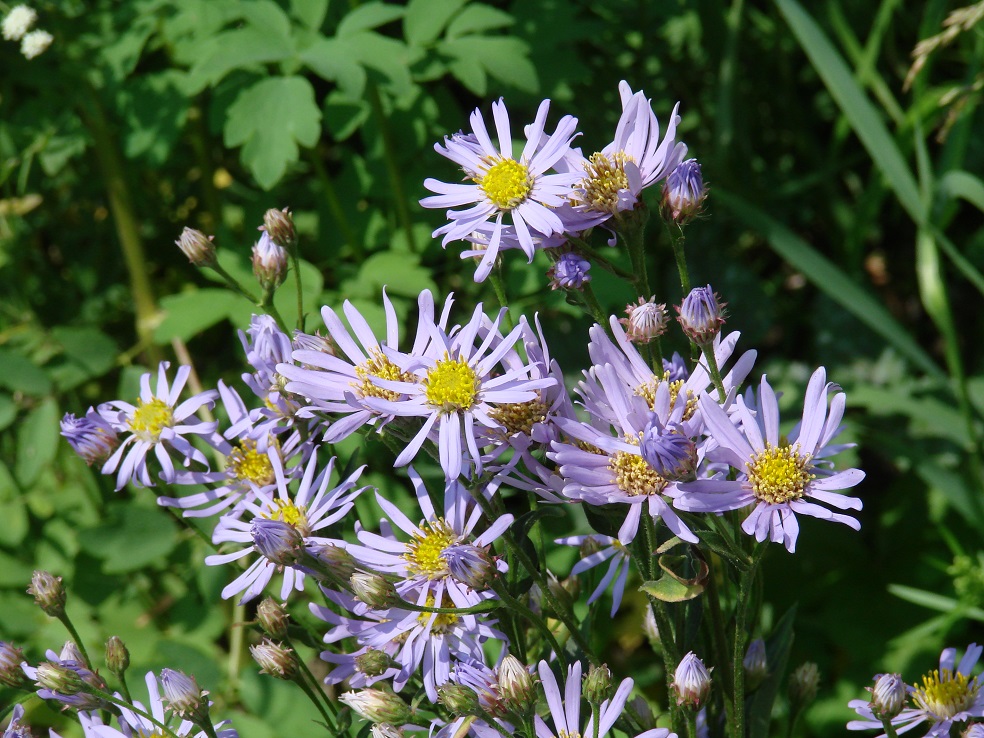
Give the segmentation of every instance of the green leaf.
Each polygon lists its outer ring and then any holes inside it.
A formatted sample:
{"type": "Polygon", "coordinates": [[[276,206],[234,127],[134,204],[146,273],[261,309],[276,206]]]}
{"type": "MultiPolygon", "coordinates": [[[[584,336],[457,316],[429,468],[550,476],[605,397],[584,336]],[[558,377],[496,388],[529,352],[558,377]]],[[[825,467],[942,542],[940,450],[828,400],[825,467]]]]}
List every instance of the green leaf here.
{"type": "Polygon", "coordinates": [[[933,360],[912,337],[870,293],[852,280],[832,262],[780,223],[735,195],[716,189],[715,196],[739,218],[763,235],[775,252],[802,273],[822,291],[882,337],[911,361],[932,376],[940,378],[945,375],[933,360]]]}
{"type": "Polygon", "coordinates": [[[384,285],[391,296],[401,296],[416,300],[421,291],[425,289],[436,290],[430,270],[420,265],[419,257],[383,251],[373,255],[364,262],[355,281],[359,285],[352,290],[363,296],[378,298],[384,285]]]}
{"type": "Polygon", "coordinates": [[[122,503],[111,507],[108,521],[79,533],[79,542],[81,549],[90,555],[103,561],[103,572],[107,574],[119,574],[137,570],[164,560],[177,544],[178,538],[176,528],[165,513],[157,509],[140,507],[122,503]]]}
{"type": "Polygon", "coordinates": [[[359,6],[347,14],[339,23],[336,34],[339,39],[359,32],[379,27],[403,17],[405,11],[404,7],[373,1],[359,6]]]}
{"type": "Polygon", "coordinates": [[[453,76],[478,97],[485,96],[487,89],[487,77],[485,69],[477,59],[469,57],[453,58],[449,61],[448,67],[453,76]]]}
{"type": "Polygon", "coordinates": [[[916,179],[875,107],[864,93],[840,55],[810,15],[794,0],[776,0],[777,5],[813,66],[844,115],[903,206],[917,224],[923,224],[926,216],[916,179]]]}
{"type": "Polygon", "coordinates": [[[50,374],[57,384],[60,390],[70,389],[91,378],[102,376],[114,367],[117,353],[116,343],[108,336],[96,328],[59,326],[53,329],[51,333],[53,339],[62,346],[64,362],[51,368],[50,374]]]}
{"type": "Polygon", "coordinates": [[[766,641],[766,653],[769,672],[766,678],[746,701],[747,724],[749,738],[768,738],[774,703],[786,672],[790,651],[794,636],[793,628],[797,608],[794,604],[783,616],[773,630],[772,634],[766,641]]]}
{"type": "Polygon", "coordinates": [[[360,102],[363,98],[367,75],[362,65],[352,58],[351,49],[340,40],[319,37],[299,53],[300,60],[312,71],[323,79],[337,83],[342,93],[350,100],[360,102]]]}
{"type": "Polygon", "coordinates": [[[51,382],[42,368],[37,366],[26,357],[9,350],[0,349],[0,387],[4,387],[14,392],[21,392],[28,395],[37,396],[49,393],[52,388],[51,382]]]}
{"type": "Polygon", "coordinates": [[[984,622],[984,611],[979,608],[966,606],[957,600],[932,592],[898,584],[889,584],[887,588],[890,593],[908,602],[933,610],[949,614],[959,614],[964,617],[984,622]]]}
{"type": "Polygon", "coordinates": [[[335,90],[326,97],[324,111],[325,124],[335,140],[340,142],[345,140],[361,127],[371,112],[368,104],[363,100],[352,100],[346,95],[335,90]]]}
{"type": "Polygon", "coordinates": [[[449,24],[445,34],[448,39],[454,39],[465,35],[479,33],[483,31],[506,27],[514,24],[515,20],[509,13],[481,3],[473,3],[464,8],[449,24]]]}
{"type": "Polygon", "coordinates": [[[404,34],[408,43],[420,46],[426,46],[436,40],[449,21],[468,0],[410,0],[407,6],[404,22],[404,34]]]}
{"type": "Polygon", "coordinates": [[[298,161],[299,151],[298,145],[313,147],[321,134],[321,111],[315,102],[313,86],[304,78],[296,76],[263,79],[241,92],[229,109],[224,131],[226,146],[244,146],[240,157],[262,188],[270,189],[282,178],[288,166],[298,161]]]}
{"type": "Polygon", "coordinates": [[[35,482],[43,468],[50,464],[56,454],[59,437],[59,424],[58,409],[54,400],[49,398],[45,400],[28,414],[17,430],[17,453],[14,473],[19,484],[24,488],[28,488],[35,482]]]}
{"type": "Polygon", "coordinates": [[[184,127],[190,100],[180,87],[184,74],[176,70],[167,70],[161,73],[141,75],[131,80],[121,92],[120,108],[127,125],[124,141],[124,150],[128,159],[146,155],[152,163],[163,164],[167,159],[184,127]]]}
{"type": "Polygon", "coordinates": [[[7,465],[0,461],[0,517],[3,521],[0,531],[0,545],[7,548],[12,549],[21,544],[29,531],[29,523],[25,498],[10,472],[7,465]]]}
{"type": "Polygon", "coordinates": [[[291,14],[308,28],[312,30],[318,30],[324,22],[328,8],[328,0],[291,0],[291,14]]]}
{"type": "Polygon", "coordinates": [[[200,90],[217,83],[233,70],[253,67],[282,61],[294,55],[294,47],[290,38],[271,33],[267,29],[251,25],[219,33],[209,38],[201,44],[198,60],[189,73],[193,89],[200,90]]]}
{"type": "Polygon", "coordinates": [[[524,41],[511,37],[493,37],[470,35],[441,42],[438,47],[441,53],[460,61],[473,60],[480,64],[489,75],[502,82],[525,92],[535,92],[539,85],[536,70],[529,58],[529,47],[524,41]]]}
{"type": "Polygon", "coordinates": [[[4,430],[12,424],[16,417],[17,413],[17,405],[9,395],[0,393],[0,431],[4,430]]]}
{"type": "MultiPolygon", "coordinates": [[[[306,315],[317,314],[321,306],[320,297],[323,286],[323,278],[320,271],[311,264],[303,260],[299,260],[303,303],[303,308],[306,315]]],[[[295,276],[291,271],[284,283],[277,291],[274,298],[275,306],[289,326],[293,326],[297,318],[297,292],[295,276]]]]}
{"type": "Polygon", "coordinates": [[[251,25],[281,39],[289,39],[291,32],[291,24],[289,16],[274,0],[253,0],[247,3],[241,3],[241,12],[251,25]]]}
{"type": "Polygon", "coordinates": [[[937,182],[937,190],[940,198],[960,198],[975,206],[979,210],[984,212],[984,181],[968,172],[960,170],[951,170],[942,175],[937,182]]]}
{"type": "Polygon", "coordinates": [[[681,602],[695,598],[703,592],[704,587],[700,585],[686,584],[669,575],[665,575],[658,580],[645,582],[639,589],[651,597],[664,602],[681,602]]]}
{"type": "Polygon", "coordinates": [[[175,338],[186,341],[225,318],[234,304],[240,302],[242,298],[225,289],[207,288],[192,290],[168,296],[161,299],[161,307],[165,316],[154,332],[154,340],[159,343],[168,343],[175,338]]]}

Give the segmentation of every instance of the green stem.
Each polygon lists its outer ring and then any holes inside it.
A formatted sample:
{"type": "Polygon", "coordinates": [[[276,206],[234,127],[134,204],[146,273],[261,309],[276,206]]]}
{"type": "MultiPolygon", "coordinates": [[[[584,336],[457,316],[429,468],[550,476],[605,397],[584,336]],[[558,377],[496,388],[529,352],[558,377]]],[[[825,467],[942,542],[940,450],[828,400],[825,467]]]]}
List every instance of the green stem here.
{"type": "Polygon", "coordinates": [[[589,314],[604,328],[608,328],[608,317],[606,313],[602,308],[593,289],[589,283],[584,283],[582,287],[582,293],[585,303],[589,310],[589,314]]]}
{"type": "Polygon", "coordinates": [[[682,296],[686,297],[691,290],[691,282],[685,252],[685,238],[683,230],[680,226],[675,226],[667,222],[666,227],[670,238],[679,275],[682,292],[682,296]]]}
{"type": "Polygon", "coordinates": [[[369,80],[366,85],[367,96],[380,133],[384,149],[384,158],[391,189],[394,197],[397,216],[405,233],[409,250],[412,254],[417,252],[404,183],[397,159],[395,142],[382,103],[375,81],[369,80]]]}
{"type": "Polygon", "coordinates": [[[229,288],[254,304],[259,304],[260,300],[257,296],[245,288],[217,262],[209,266],[210,268],[223,278],[229,288]]]}
{"type": "MultiPolygon", "coordinates": [[[[508,300],[506,294],[504,281],[502,274],[501,266],[497,264],[493,267],[490,278],[497,300],[501,308],[508,308],[508,300]]],[[[513,329],[515,325],[511,313],[507,311],[505,315],[506,324],[509,330],[513,329]]]]}
{"type": "Polygon", "coordinates": [[[316,696],[313,689],[307,682],[303,675],[299,675],[292,681],[298,685],[308,698],[318,710],[332,734],[337,734],[335,722],[326,710],[323,701],[316,696]]]}
{"type": "MultiPolygon", "coordinates": [[[[710,611],[710,638],[714,655],[714,663],[723,664],[727,662],[727,639],[725,631],[725,623],[721,606],[720,595],[715,574],[715,567],[711,566],[707,579],[706,598],[710,611]]],[[[730,700],[733,694],[734,686],[730,673],[725,669],[725,678],[724,689],[726,693],[725,704],[730,714],[730,700]]],[[[709,565],[721,560],[715,557],[710,557],[709,565]]]]}
{"type": "Polygon", "coordinates": [[[700,345],[700,349],[707,363],[707,368],[713,383],[718,392],[718,396],[717,400],[720,404],[725,402],[727,395],[716,359],[713,341],[708,341],[707,343],[700,345]]]}
{"type": "Polygon", "coordinates": [[[885,731],[886,738],[898,738],[898,734],[895,728],[892,724],[890,719],[885,718],[881,720],[885,731]]]}
{"type": "Polygon", "coordinates": [[[697,727],[697,709],[689,708],[684,710],[689,738],[698,738],[697,727]]]}
{"type": "Polygon", "coordinates": [[[366,256],[362,240],[357,238],[349,222],[334,185],[317,151],[313,150],[310,158],[319,182],[323,189],[330,213],[343,239],[351,248],[357,262],[362,262],[366,256]]]}
{"type": "Polygon", "coordinates": [[[120,707],[124,707],[128,710],[146,719],[161,730],[169,738],[178,738],[174,731],[165,724],[159,721],[151,714],[137,707],[131,703],[120,699],[114,695],[99,689],[90,687],[87,692],[108,702],[120,707]]]}
{"type": "Polygon", "coordinates": [[[531,622],[541,631],[555,653],[557,658],[565,668],[569,664],[566,655],[550,629],[545,619],[521,603],[511,595],[500,581],[498,585],[493,584],[493,589],[505,605],[517,615],[531,622]]]}
{"type": "Polygon", "coordinates": [[[91,670],[94,670],[94,666],[85,648],[84,644],[75,627],[66,612],[62,611],[63,612],[56,617],[68,631],[83,657],[85,661],[85,666],[91,670]]]}
{"type": "Polygon", "coordinates": [[[738,594],[735,611],[735,629],[732,665],[732,679],[734,686],[732,698],[733,706],[732,735],[736,738],[742,738],[746,735],[745,720],[745,691],[743,662],[746,644],[748,607],[750,602],[753,585],[761,558],[761,553],[765,550],[764,546],[756,544],[750,560],[740,574],[738,594]]]}
{"type": "Polygon", "coordinates": [[[636,279],[636,274],[627,270],[623,269],[591,247],[586,241],[576,237],[572,237],[567,240],[576,248],[577,252],[587,257],[592,262],[597,264],[607,271],[614,275],[632,282],[636,279]]]}
{"type": "Polygon", "coordinates": [[[120,682],[121,691],[124,696],[128,702],[132,702],[132,698],[125,676],[125,672],[120,672],[115,674],[120,682]]]}
{"type": "Polygon", "coordinates": [[[633,223],[631,227],[626,227],[623,232],[634,275],[634,280],[637,296],[648,300],[652,295],[650,288],[645,254],[644,233],[644,218],[641,223],[633,223]]]}

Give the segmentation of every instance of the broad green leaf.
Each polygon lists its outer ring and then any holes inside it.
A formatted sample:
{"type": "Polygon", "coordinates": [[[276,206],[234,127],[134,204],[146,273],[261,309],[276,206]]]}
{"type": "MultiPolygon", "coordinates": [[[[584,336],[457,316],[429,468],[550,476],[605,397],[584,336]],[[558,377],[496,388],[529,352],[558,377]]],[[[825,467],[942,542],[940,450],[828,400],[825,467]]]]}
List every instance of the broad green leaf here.
{"type": "Polygon", "coordinates": [[[511,37],[494,37],[470,35],[443,41],[438,46],[439,52],[457,60],[472,60],[478,62],[491,77],[525,92],[535,92],[539,85],[536,70],[529,58],[529,48],[524,41],[511,37]]]}
{"type": "Polygon", "coordinates": [[[714,197],[727,207],[740,219],[763,235],[774,251],[798,270],[828,296],[881,336],[911,361],[932,376],[941,378],[944,374],[933,360],[912,337],[869,292],[854,282],[832,262],[780,223],[737,196],[717,189],[714,197]]]}
{"type": "Polygon", "coordinates": [[[252,2],[242,3],[242,13],[244,18],[248,19],[250,24],[282,39],[289,39],[291,32],[291,22],[286,12],[273,0],[252,0],[252,2]]]}
{"type": "Polygon", "coordinates": [[[325,123],[335,141],[344,141],[361,127],[371,112],[368,104],[363,100],[352,100],[346,95],[333,91],[326,99],[324,109],[325,123]]]}
{"type": "Polygon", "coordinates": [[[54,458],[59,440],[59,424],[58,409],[54,400],[49,398],[33,409],[19,425],[17,431],[17,452],[14,473],[19,484],[24,488],[29,488],[35,481],[41,472],[54,458]]]}
{"type": "Polygon", "coordinates": [[[0,528],[0,546],[12,549],[21,544],[28,533],[29,525],[25,499],[11,473],[7,465],[0,461],[0,519],[4,520],[0,528]]]}
{"type": "Polygon", "coordinates": [[[793,629],[797,607],[793,605],[783,616],[766,642],[766,653],[769,672],[766,678],[746,700],[747,721],[749,738],[769,738],[773,706],[784,678],[794,635],[793,629]]]}
{"type": "Polygon", "coordinates": [[[349,36],[339,41],[343,46],[343,52],[349,55],[367,68],[375,70],[385,77],[395,95],[400,96],[407,94],[413,89],[413,82],[409,69],[413,61],[410,49],[402,42],[371,31],[364,31],[349,36]]]}
{"type": "Polygon", "coordinates": [[[154,332],[154,340],[159,343],[167,343],[176,338],[187,341],[211,326],[224,319],[233,305],[242,301],[241,297],[225,289],[206,288],[193,290],[167,296],[161,299],[161,307],[165,316],[154,332]]]}
{"type": "Polygon", "coordinates": [[[813,66],[855,132],[905,209],[917,224],[924,223],[926,216],[916,179],[875,107],[866,96],[843,59],[810,15],[794,0],[776,0],[777,5],[813,66]]]}
{"type": "Polygon", "coordinates": [[[454,77],[464,85],[475,95],[481,97],[485,95],[487,90],[487,75],[483,66],[477,59],[470,57],[459,57],[451,59],[448,63],[448,67],[454,77]]]}
{"type": "Polygon", "coordinates": [[[942,175],[937,182],[937,193],[942,198],[961,198],[974,206],[984,213],[984,181],[968,172],[960,170],[951,170],[942,175]]]}
{"type": "Polygon", "coordinates": [[[188,97],[179,86],[185,75],[177,70],[167,70],[161,73],[140,75],[129,81],[120,96],[121,112],[127,127],[124,139],[124,150],[128,159],[146,155],[155,164],[163,164],[167,159],[184,127],[189,105],[188,97]]]}
{"type": "Polygon", "coordinates": [[[514,24],[515,20],[509,13],[481,3],[473,3],[466,6],[449,24],[445,35],[449,40],[470,34],[476,34],[489,30],[506,27],[514,24]]]}
{"type": "Polygon", "coordinates": [[[299,159],[299,145],[313,147],[321,134],[321,111],[315,102],[313,86],[304,78],[296,76],[263,79],[241,92],[229,109],[224,131],[225,143],[229,146],[243,146],[241,158],[263,189],[270,189],[282,178],[288,166],[299,159]]]}
{"type": "Polygon", "coordinates": [[[435,41],[439,36],[449,21],[468,0],[410,0],[407,6],[403,24],[405,37],[408,43],[420,46],[425,46],[435,41]]]}
{"type": "Polygon", "coordinates": [[[363,296],[378,299],[384,285],[389,294],[415,299],[423,289],[436,290],[430,270],[420,265],[417,257],[383,251],[373,255],[363,263],[356,281],[359,287],[357,292],[363,296]]]}
{"type": "Polygon", "coordinates": [[[692,599],[700,595],[704,591],[704,586],[693,584],[686,584],[669,575],[665,575],[658,580],[648,581],[642,584],[639,589],[651,597],[664,602],[681,602],[692,599]]]}
{"type": "Polygon", "coordinates": [[[15,392],[21,392],[25,394],[35,396],[47,394],[52,390],[51,382],[42,368],[37,366],[27,358],[13,351],[0,348],[0,386],[15,392]]]}
{"type": "Polygon", "coordinates": [[[62,391],[72,388],[91,378],[101,376],[114,367],[118,348],[113,340],[96,328],[58,326],[52,330],[52,338],[62,346],[64,353],[64,361],[50,367],[50,375],[62,391]]]}
{"type": "Polygon", "coordinates": [[[291,0],[291,14],[307,27],[312,30],[318,30],[324,22],[328,8],[328,0],[291,0]]]}
{"type": "Polygon", "coordinates": [[[252,25],[246,26],[217,34],[202,43],[198,60],[189,73],[195,89],[199,90],[217,83],[233,70],[253,67],[283,61],[295,52],[290,38],[271,33],[266,29],[252,25]]]}
{"type": "Polygon", "coordinates": [[[17,405],[9,394],[0,393],[0,431],[10,426],[16,418],[17,412],[17,405]]]}
{"type": "Polygon", "coordinates": [[[137,570],[163,561],[178,542],[177,530],[166,513],[158,509],[119,504],[111,508],[108,520],[92,528],[80,531],[79,542],[82,550],[103,562],[103,572],[107,574],[119,574],[137,570]]]}
{"type": "Polygon", "coordinates": [[[353,102],[361,102],[363,98],[367,75],[362,65],[352,58],[351,51],[346,44],[337,39],[320,37],[300,52],[299,58],[311,71],[326,80],[336,82],[342,93],[353,102]]]}
{"type": "Polygon", "coordinates": [[[403,17],[405,9],[399,6],[373,1],[358,6],[344,17],[338,25],[336,36],[340,39],[354,34],[363,31],[379,27],[403,17]]]}

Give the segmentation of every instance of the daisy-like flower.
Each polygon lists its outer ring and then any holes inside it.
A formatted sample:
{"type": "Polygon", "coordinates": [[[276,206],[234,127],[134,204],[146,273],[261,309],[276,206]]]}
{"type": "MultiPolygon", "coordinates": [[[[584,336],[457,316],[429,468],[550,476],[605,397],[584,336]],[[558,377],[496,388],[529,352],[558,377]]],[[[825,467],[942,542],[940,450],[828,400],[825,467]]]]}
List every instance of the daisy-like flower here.
{"type": "Polygon", "coordinates": [[[749,408],[743,397],[737,398],[735,417],[740,423],[739,429],[723,408],[706,395],[701,398],[700,407],[709,433],[719,446],[708,451],[708,459],[728,464],[740,474],[734,481],[722,478],[699,480],[681,485],[682,494],[673,501],[679,509],[697,512],[720,512],[753,506],[741,528],[761,542],[767,539],[783,543],[790,552],[794,552],[799,528],[796,513],[845,524],[858,531],[861,524],[853,517],[833,512],[817,503],[822,503],[841,510],[861,510],[862,500],[838,492],[856,485],[865,477],[861,470],[851,469],[835,473],[819,460],[825,456],[825,447],[839,431],[845,403],[839,386],[826,383],[825,369],[821,367],[814,372],[808,385],[801,423],[787,439],[780,436],[778,402],[774,392],[764,376],[761,381],[757,409],[749,408]],[[828,412],[828,396],[832,391],[835,395],[828,412]]]}
{"type": "Polygon", "coordinates": [[[140,486],[154,486],[147,463],[147,456],[151,449],[162,468],[161,478],[168,483],[175,481],[176,472],[170,453],[175,450],[186,464],[197,462],[207,468],[209,463],[203,453],[191,445],[184,435],[209,435],[215,432],[218,423],[200,421],[194,414],[203,406],[212,407],[217,391],[209,390],[198,394],[178,404],[179,397],[192,369],[188,366],[179,367],[173,383],[169,384],[166,373],[170,363],[162,362],[159,367],[155,392],[151,390],[150,373],[142,375],[140,382],[141,390],[136,406],[121,400],[99,405],[98,413],[119,434],[130,433],[102,467],[102,474],[116,473],[116,490],[121,489],[129,480],[140,486]]]}
{"type": "MultiPolygon", "coordinates": [[[[486,263],[487,251],[497,229],[496,222],[479,223],[474,230],[460,239],[473,245],[459,254],[461,259],[473,259],[480,265],[473,278],[479,283],[485,279],[499,257],[492,258],[486,263]]],[[[552,249],[561,247],[567,243],[569,233],[574,233],[574,228],[567,225],[573,211],[569,204],[553,210],[564,224],[564,231],[547,236],[535,230],[529,230],[534,251],[552,249]]],[[[519,239],[515,226],[502,225],[499,231],[498,251],[526,249],[519,239]]],[[[434,236],[442,235],[454,228],[455,224],[453,221],[434,231],[434,236]]]]}
{"type": "Polygon", "coordinates": [[[612,594],[612,606],[610,615],[614,617],[620,605],[627,577],[631,564],[631,556],[627,548],[634,538],[634,531],[627,540],[623,541],[613,537],[595,534],[569,537],[556,539],[555,542],[562,545],[577,546],[583,551],[590,551],[575,564],[571,571],[571,576],[575,576],[606,562],[610,562],[607,571],[586,603],[590,605],[604,593],[613,580],[615,582],[612,594]]]}
{"type": "MultiPolygon", "coordinates": [[[[956,662],[956,648],[947,648],[942,651],[938,669],[925,674],[921,681],[907,690],[913,706],[904,709],[890,721],[900,734],[928,721],[927,737],[942,738],[951,735],[951,728],[975,718],[984,718],[984,697],[978,677],[972,676],[972,671],[984,651],[984,647],[971,643],[960,661],[956,662]]],[[[849,722],[847,726],[849,730],[883,729],[883,724],[873,711],[873,702],[862,700],[852,700],[849,704],[863,719],[849,722]]]]}
{"type": "MultiPolygon", "coordinates": [[[[568,668],[566,683],[562,689],[546,661],[540,661],[538,667],[542,688],[548,707],[553,729],[538,714],[535,718],[535,727],[537,738],[604,738],[622,713],[634,683],[630,677],[621,682],[612,698],[600,704],[597,730],[590,712],[585,728],[581,728],[582,670],[580,662],[576,662],[568,668]]],[[[678,738],[666,728],[655,728],[639,734],[633,738],[678,738]]]]}
{"type": "Polygon", "coordinates": [[[499,146],[494,146],[480,111],[476,109],[470,117],[473,134],[458,134],[445,138],[444,145],[435,144],[436,151],[459,165],[473,184],[450,184],[428,177],[423,186],[438,194],[422,199],[420,205],[429,208],[454,208],[467,205],[473,206],[463,210],[449,210],[447,214],[452,223],[433,235],[443,235],[442,245],[469,236],[483,223],[494,220],[494,228],[475,276],[476,281],[484,280],[498,255],[506,215],[511,220],[519,244],[532,262],[535,248],[532,231],[547,237],[564,232],[565,226],[553,209],[563,205],[573,183],[579,179],[579,174],[547,172],[569,152],[578,121],[570,116],[563,116],[553,134],[547,136],[544,130],[550,102],[545,99],[539,107],[535,120],[526,130],[527,141],[518,159],[514,155],[509,115],[501,99],[491,105],[499,146]]]}
{"type": "Polygon", "coordinates": [[[87,668],[77,647],[74,642],[70,641],[65,644],[60,654],[48,649],[45,654],[47,661],[33,667],[25,662],[21,663],[21,668],[26,676],[37,683],[39,687],[37,694],[41,699],[49,699],[79,710],[93,710],[105,708],[108,704],[101,698],[84,691],[79,691],[77,685],[72,687],[71,682],[79,679],[97,689],[105,691],[107,686],[104,680],[96,673],[87,668]]]}
{"type": "Polygon", "coordinates": [[[288,538],[307,549],[323,546],[345,546],[343,542],[317,534],[346,515],[353,507],[355,499],[366,487],[355,488],[364,467],[360,467],[337,486],[329,488],[335,461],[334,456],[317,476],[318,458],[315,450],[306,467],[296,493],[292,493],[280,462],[276,456],[268,457],[272,464],[277,487],[275,496],[256,488],[253,499],[243,502],[234,512],[221,518],[213,534],[215,544],[231,543],[244,545],[239,551],[208,556],[205,560],[206,565],[221,565],[260,553],[252,564],[222,591],[222,597],[227,598],[242,592],[241,604],[258,596],[278,571],[283,571],[283,581],[280,592],[281,599],[286,599],[292,590],[302,591],[306,575],[303,569],[266,557],[276,549],[277,539],[284,540],[288,538]]]}
{"type": "MultiPolygon", "coordinates": [[[[432,339],[423,354],[403,355],[386,351],[386,356],[415,381],[393,380],[370,376],[373,385],[407,399],[390,399],[382,397],[366,397],[363,401],[371,409],[383,414],[424,418],[423,424],[396,459],[395,466],[406,465],[416,456],[424,442],[437,431],[440,464],[448,480],[456,479],[462,472],[464,451],[474,464],[476,474],[482,474],[483,463],[477,440],[479,428],[491,429],[504,427],[494,418],[493,407],[516,403],[524,403],[539,399],[538,391],[555,385],[557,380],[550,376],[531,379],[528,366],[506,366],[500,374],[495,372],[523,332],[522,324],[503,338],[498,330],[504,309],[491,322],[484,314],[480,303],[467,324],[448,333],[432,321],[423,327],[432,339]],[[480,334],[485,337],[476,346],[480,334]]],[[[430,320],[430,316],[422,315],[421,321],[430,320]]]]}

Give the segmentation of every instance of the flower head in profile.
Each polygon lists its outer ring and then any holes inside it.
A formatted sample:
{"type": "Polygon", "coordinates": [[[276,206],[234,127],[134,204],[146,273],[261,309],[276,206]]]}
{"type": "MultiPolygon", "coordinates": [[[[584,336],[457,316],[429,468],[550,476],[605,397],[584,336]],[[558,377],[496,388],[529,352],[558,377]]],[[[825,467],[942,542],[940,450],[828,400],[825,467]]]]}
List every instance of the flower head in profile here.
{"type": "Polygon", "coordinates": [[[597,534],[567,537],[558,539],[554,542],[563,545],[578,546],[582,552],[582,557],[571,570],[572,577],[608,562],[608,569],[587,601],[589,606],[602,595],[613,581],[612,604],[610,615],[614,617],[620,605],[631,563],[631,557],[628,547],[634,538],[635,531],[631,531],[625,540],[597,534]]]}
{"type": "Polygon", "coordinates": [[[37,19],[37,12],[32,8],[24,4],[19,4],[10,9],[2,22],[2,35],[5,40],[17,41],[22,39],[37,19]]]}
{"type": "Polygon", "coordinates": [[[844,495],[840,491],[857,485],[865,476],[858,468],[834,473],[824,461],[826,447],[839,431],[845,405],[844,396],[837,385],[827,383],[825,370],[821,367],[814,372],[808,385],[801,422],[788,438],[780,436],[777,396],[763,375],[756,407],[749,407],[743,397],[737,397],[734,419],[706,394],[700,399],[700,407],[709,433],[718,445],[707,453],[710,460],[726,463],[738,472],[738,479],[714,478],[685,483],[674,503],[677,508],[695,512],[720,512],[752,507],[741,527],[760,542],[767,539],[783,543],[790,552],[794,552],[799,529],[797,514],[838,522],[859,531],[861,525],[855,518],[831,511],[827,508],[861,510],[861,499],[844,495]],[[833,397],[828,410],[828,398],[832,393],[833,397]]]}
{"type": "Polygon", "coordinates": [[[452,184],[429,178],[423,183],[427,189],[437,194],[421,200],[421,205],[428,208],[455,208],[472,205],[464,210],[448,210],[449,225],[436,231],[434,236],[443,235],[443,244],[468,237],[482,225],[491,221],[494,226],[475,276],[476,281],[482,281],[490,271],[499,252],[507,217],[511,223],[520,246],[531,261],[535,250],[534,234],[547,237],[563,232],[566,226],[554,210],[562,205],[578,175],[566,173],[549,173],[550,169],[569,152],[578,120],[570,116],[563,116],[553,134],[548,136],[545,131],[549,100],[542,101],[533,123],[526,128],[527,141],[518,158],[514,156],[510,119],[502,99],[492,104],[498,146],[494,145],[480,111],[476,109],[470,117],[473,134],[459,133],[445,138],[444,145],[434,145],[437,152],[458,164],[472,184],[452,184]]]}
{"type": "Polygon", "coordinates": [[[73,414],[67,412],[60,422],[60,433],[69,443],[77,455],[89,465],[98,462],[104,462],[119,445],[119,439],[115,430],[97,411],[90,407],[84,417],[77,417],[73,414]]]}
{"type": "Polygon", "coordinates": [[[677,165],[665,180],[664,184],[662,206],[664,217],[680,225],[685,224],[699,213],[707,195],[702,176],[700,165],[696,159],[689,159],[677,165]]]}

